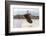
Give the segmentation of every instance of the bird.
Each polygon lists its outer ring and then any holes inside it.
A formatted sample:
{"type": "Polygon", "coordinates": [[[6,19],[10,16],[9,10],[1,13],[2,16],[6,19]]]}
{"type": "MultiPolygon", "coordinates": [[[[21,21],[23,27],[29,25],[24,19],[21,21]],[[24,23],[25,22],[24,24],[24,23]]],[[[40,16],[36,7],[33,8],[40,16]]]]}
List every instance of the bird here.
{"type": "Polygon", "coordinates": [[[27,14],[24,15],[24,16],[29,23],[32,23],[31,16],[31,12],[29,15],[28,11],[29,12],[27,9],[27,14]]]}

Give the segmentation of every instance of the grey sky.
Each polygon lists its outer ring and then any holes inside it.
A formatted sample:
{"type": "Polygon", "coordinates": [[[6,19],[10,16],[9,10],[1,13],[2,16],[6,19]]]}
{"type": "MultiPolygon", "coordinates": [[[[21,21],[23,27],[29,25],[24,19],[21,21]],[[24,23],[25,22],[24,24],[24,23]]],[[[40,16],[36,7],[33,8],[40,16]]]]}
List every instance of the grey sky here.
{"type": "Polygon", "coordinates": [[[39,9],[37,8],[30,8],[32,9],[28,8],[14,8],[13,12],[14,10],[13,15],[22,15],[27,14],[27,11],[28,9],[30,14],[31,12],[32,16],[39,16],[39,9]]]}

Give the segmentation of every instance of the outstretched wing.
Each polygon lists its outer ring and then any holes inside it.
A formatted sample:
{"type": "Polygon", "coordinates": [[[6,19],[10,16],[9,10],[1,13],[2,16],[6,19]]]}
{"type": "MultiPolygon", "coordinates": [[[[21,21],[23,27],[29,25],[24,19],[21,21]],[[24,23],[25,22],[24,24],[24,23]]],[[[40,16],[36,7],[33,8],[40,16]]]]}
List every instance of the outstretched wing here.
{"type": "Polygon", "coordinates": [[[32,23],[31,16],[31,14],[25,14],[24,16],[29,23],[32,23]]]}

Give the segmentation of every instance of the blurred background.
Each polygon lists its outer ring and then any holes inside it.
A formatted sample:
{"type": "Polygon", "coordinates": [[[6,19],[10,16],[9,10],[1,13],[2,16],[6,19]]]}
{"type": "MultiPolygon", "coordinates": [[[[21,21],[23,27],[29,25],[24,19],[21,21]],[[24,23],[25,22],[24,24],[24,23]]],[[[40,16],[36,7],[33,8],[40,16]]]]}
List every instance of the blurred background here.
{"type": "Polygon", "coordinates": [[[21,8],[19,7],[19,8],[16,8],[14,7],[14,9],[13,9],[13,26],[14,28],[24,28],[24,27],[38,27],[39,26],[39,8],[21,8]],[[26,18],[24,17],[24,15],[31,14],[29,15],[30,17],[28,17],[28,19],[30,18],[31,20],[28,21],[31,21],[32,20],[32,23],[29,23],[26,18]],[[31,18],[30,17],[31,17],[31,18]]]}

